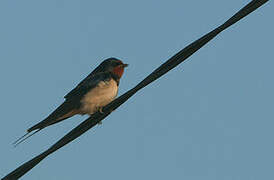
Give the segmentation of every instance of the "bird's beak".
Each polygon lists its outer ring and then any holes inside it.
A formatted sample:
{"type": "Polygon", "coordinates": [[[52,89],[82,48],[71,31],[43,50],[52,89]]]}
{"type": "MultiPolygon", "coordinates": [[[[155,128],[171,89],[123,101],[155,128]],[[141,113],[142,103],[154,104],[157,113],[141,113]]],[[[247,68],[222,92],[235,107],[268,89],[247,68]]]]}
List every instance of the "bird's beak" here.
{"type": "Polygon", "coordinates": [[[127,68],[129,64],[124,64],[121,66],[125,68],[126,66],[127,68]]]}

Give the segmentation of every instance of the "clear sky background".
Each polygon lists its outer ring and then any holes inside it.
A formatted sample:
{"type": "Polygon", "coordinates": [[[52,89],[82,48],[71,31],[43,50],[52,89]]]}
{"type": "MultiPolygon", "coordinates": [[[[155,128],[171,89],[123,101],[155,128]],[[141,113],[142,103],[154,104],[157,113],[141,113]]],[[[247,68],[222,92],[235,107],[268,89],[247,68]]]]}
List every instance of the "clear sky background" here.
{"type": "MultiPolygon", "coordinates": [[[[274,121],[274,91],[273,78],[274,74],[273,35],[274,30],[273,19],[273,1],[268,3],[222,33],[183,63],[158,80],[139,92],[104,120],[102,126],[97,126],[44,160],[21,179],[28,180],[48,179],[57,180],[94,179],[98,180],[113,179],[127,179],[138,180],[142,179],[207,180],[243,180],[274,179],[273,169],[274,155],[273,131],[274,121]]],[[[180,0],[164,1],[141,0],[137,1],[118,0],[114,1],[97,0],[91,1],[50,0],[44,1],[30,0],[20,1],[1,0],[0,5],[0,75],[1,89],[0,98],[1,115],[0,138],[1,145],[0,154],[0,176],[2,177],[33,157],[45,150],[87,117],[76,116],[64,122],[45,129],[16,148],[10,144],[24,133],[26,129],[40,121],[63,102],[63,96],[72,89],[104,59],[110,57],[117,57],[130,65],[120,83],[119,95],[131,88],[171,56],[190,43],[222,23],[250,1],[242,0],[202,0],[184,1],[180,0]]]]}

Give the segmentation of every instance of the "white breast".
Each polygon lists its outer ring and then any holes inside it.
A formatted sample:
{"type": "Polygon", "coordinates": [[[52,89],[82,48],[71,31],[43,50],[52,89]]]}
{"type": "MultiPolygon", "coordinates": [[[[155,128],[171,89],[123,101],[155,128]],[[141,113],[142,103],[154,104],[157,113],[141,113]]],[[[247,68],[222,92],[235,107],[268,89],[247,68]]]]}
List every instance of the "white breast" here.
{"type": "Polygon", "coordinates": [[[117,95],[118,91],[118,87],[116,82],[112,79],[109,81],[103,81],[101,82],[94,88],[89,92],[82,98],[81,103],[82,103],[81,110],[83,114],[92,114],[96,112],[99,108],[103,107],[112,101],[117,95]]]}

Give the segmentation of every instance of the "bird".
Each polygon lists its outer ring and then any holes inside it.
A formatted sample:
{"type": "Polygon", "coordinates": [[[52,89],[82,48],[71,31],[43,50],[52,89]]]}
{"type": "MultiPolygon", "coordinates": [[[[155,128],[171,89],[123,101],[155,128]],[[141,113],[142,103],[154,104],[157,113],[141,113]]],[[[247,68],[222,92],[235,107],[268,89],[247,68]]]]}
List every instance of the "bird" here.
{"type": "Polygon", "coordinates": [[[25,140],[39,131],[51,125],[55,124],[71,117],[78,114],[81,115],[91,115],[98,111],[103,114],[102,108],[114,100],[117,95],[120,80],[124,72],[124,69],[129,65],[123,63],[122,60],[117,59],[112,57],[105,60],[98,66],[84,79],[73,89],[69,93],[64,96],[65,101],[43,120],[28,129],[27,128],[27,133],[18,139],[13,143],[16,146],[25,140]]]}

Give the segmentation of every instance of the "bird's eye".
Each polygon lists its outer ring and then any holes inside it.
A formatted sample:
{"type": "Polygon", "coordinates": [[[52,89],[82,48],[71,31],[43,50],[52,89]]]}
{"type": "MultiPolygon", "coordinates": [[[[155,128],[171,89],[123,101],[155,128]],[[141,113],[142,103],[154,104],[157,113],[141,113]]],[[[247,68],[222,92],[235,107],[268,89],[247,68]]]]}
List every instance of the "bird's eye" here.
{"type": "Polygon", "coordinates": [[[118,66],[122,64],[121,62],[116,62],[115,61],[114,66],[118,66]]]}

